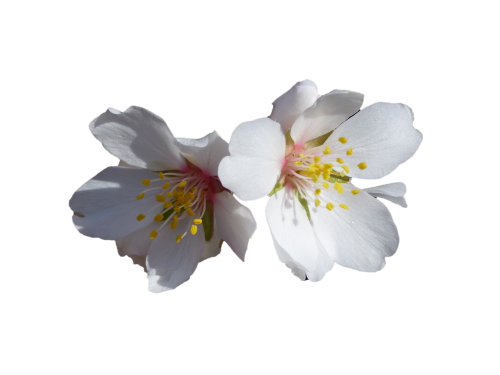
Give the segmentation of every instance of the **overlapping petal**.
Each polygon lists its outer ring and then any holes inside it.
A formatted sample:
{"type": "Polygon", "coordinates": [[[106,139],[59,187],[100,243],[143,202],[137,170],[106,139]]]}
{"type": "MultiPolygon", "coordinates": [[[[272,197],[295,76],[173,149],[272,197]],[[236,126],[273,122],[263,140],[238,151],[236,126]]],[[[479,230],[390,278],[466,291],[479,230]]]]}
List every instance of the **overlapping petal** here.
{"type": "Polygon", "coordinates": [[[242,205],[228,192],[222,192],[214,196],[214,212],[217,229],[221,239],[227,242],[230,247],[243,262],[248,245],[248,243],[256,228],[256,223],[250,210],[246,207],[242,205]]]}
{"type": "Polygon", "coordinates": [[[229,155],[229,146],[227,142],[220,137],[218,133],[215,131],[202,138],[198,139],[176,138],[179,143],[178,147],[185,158],[198,167],[208,176],[217,176],[219,163],[224,157],[229,155]]]}
{"type": "Polygon", "coordinates": [[[333,261],[327,256],[322,247],[316,240],[315,234],[304,209],[300,204],[294,195],[291,188],[287,186],[270,197],[266,209],[266,216],[275,244],[278,244],[277,249],[280,259],[293,269],[302,270],[315,281],[321,279],[324,275],[333,265],[333,261]]]}
{"type": "Polygon", "coordinates": [[[90,125],[90,129],[94,135],[110,153],[127,163],[133,166],[159,171],[185,168],[185,163],[174,138],[167,125],[162,119],[146,109],[138,107],[130,107],[124,113],[110,109],[95,119],[90,125]]]}
{"type": "Polygon", "coordinates": [[[144,213],[156,203],[153,195],[137,201],[136,197],[144,188],[140,180],[147,179],[154,179],[158,175],[148,170],[135,168],[117,167],[108,167],[83,185],[75,192],[69,203],[72,210],[79,215],[73,215],[73,220],[76,227],[81,233],[88,236],[111,240],[122,238],[137,230],[150,224],[153,219],[150,215],[139,222],[136,218],[138,214],[144,213]]]}
{"type": "Polygon", "coordinates": [[[377,271],[383,268],[385,264],[385,258],[394,254],[398,248],[399,238],[397,229],[387,208],[377,199],[362,190],[356,195],[351,194],[350,190],[358,190],[351,184],[345,184],[343,194],[331,188],[324,192],[324,198],[334,204],[335,208],[331,211],[321,207],[310,209],[313,230],[315,234],[333,260],[340,265],[362,271],[377,271]],[[348,209],[340,208],[340,204],[346,205],[348,209]]]}
{"type": "Polygon", "coordinates": [[[278,98],[273,103],[273,110],[269,118],[279,123],[280,123],[285,134],[290,129],[297,118],[308,108],[314,104],[318,96],[318,90],[316,84],[308,79],[295,84],[294,86],[278,98]]]}
{"type": "Polygon", "coordinates": [[[280,124],[267,118],[264,118],[240,124],[233,133],[230,141],[229,150],[231,156],[226,157],[221,161],[218,172],[222,184],[237,195],[242,200],[256,199],[269,194],[279,178],[284,162],[286,142],[280,124]]]}
{"type": "Polygon", "coordinates": [[[175,231],[168,229],[159,231],[158,235],[152,242],[146,260],[149,282],[149,290],[152,292],[161,292],[173,289],[188,280],[195,270],[200,260],[205,247],[205,240],[203,231],[199,231],[193,236],[188,230],[192,223],[190,220],[180,220],[178,226],[175,231]],[[176,241],[176,235],[188,231],[185,237],[178,244],[176,241]]]}
{"type": "Polygon", "coordinates": [[[388,200],[405,208],[408,206],[404,197],[406,193],[406,187],[404,183],[398,182],[396,183],[392,183],[375,187],[368,188],[363,190],[367,193],[374,197],[381,198],[388,200]]]}
{"type": "Polygon", "coordinates": [[[341,152],[346,164],[350,167],[350,176],[357,178],[373,179],[382,177],[390,173],[400,164],[404,162],[414,155],[422,140],[422,134],[413,127],[413,114],[410,108],[403,104],[377,103],[365,108],[345,122],[333,132],[329,139],[324,143],[328,144],[334,142],[331,148],[334,152],[341,152]],[[334,141],[340,138],[347,138],[346,144],[334,141]],[[361,163],[366,163],[367,167],[362,170],[357,167],[361,163]],[[351,148],[352,155],[347,155],[342,151],[351,148]]]}
{"type": "Polygon", "coordinates": [[[205,243],[205,247],[201,256],[200,261],[200,262],[209,258],[217,256],[221,252],[222,240],[218,234],[217,225],[216,225],[214,229],[214,232],[211,240],[210,241],[205,243]]]}
{"type": "Polygon", "coordinates": [[[356,92],[341,90],[334,90],[329,93],[322,96],[316,101],[314,105],[304,111],[304,113],[297,118],[291,129],[291,136],[297,146],[300,147],[308,141],[323,135],[335,129],[359,110],[363,102],[364,95],[356,92]]]}

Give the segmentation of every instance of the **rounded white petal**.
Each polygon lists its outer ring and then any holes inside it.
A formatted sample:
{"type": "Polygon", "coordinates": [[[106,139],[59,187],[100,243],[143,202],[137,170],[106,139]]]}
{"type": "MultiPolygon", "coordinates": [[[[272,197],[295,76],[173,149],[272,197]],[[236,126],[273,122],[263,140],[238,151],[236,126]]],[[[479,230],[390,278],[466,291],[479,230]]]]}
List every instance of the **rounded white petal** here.
{"type": "Polygon", "coordinates": [[[83,185],[75,192],[69,203],[71,209],[76,213],[73,217],[74,224],[81,233],[90,237],[98,237],[104,239],[114,240],[124,237],[133,232],[150,224],[153,219],[153,215],[148,215],[140,223],[136,218],[139,213],[144,213],[156,204],[154,194],[137,201],[136,196],[146,189],[140,180],[157,178],[156,174],[148,170],[135,168],[117,167],[108,167],[83,185]]]}
{"type": "Polygon", "coordinates": [[[179,143],[178,146],[183,156],[192,163],[198,167],[208,176],[217,176],[219,164],[224,157],[229,155],[229,146],[227,142],[220,137],[218,133],[215,131],[199,139],[176,138],[179,143]]]}
{"type": "Polygon", "coordinates": [[[245,256],[249,241],[256,229],[256,223],[250,210],[246,207],[242,205],[228,192],[222,192],[214,196],[214,211],[216,226],[221,239],[227,242],[227,243],[239,258],[243,261],[245,256]]]}
{"type": "Polygon", "coordinates": [[[168,226],[159,230],[158,235],[154,240],[151,240],[151,245],[146,260],[147,269],[149,281],[149,290],[152,292],[161,292],[173,289],[188,280],[195,270],[200,260],[205,247],[205,242],[203,230],[199,230],[194,236],[188,231],[192,223],[187,217],[179,221],[178,227],[173,231],[168,226]],[[177,235],[187,232],[178,244],[176,240],[177,235]]]}
{"type": "Polygon", "coordinates": [[[205,247],[201,256],[200,261],[200,262],[205,260],[209,258],[217,256],[221,251],[222,242],[223,242],[220,237],[217,230],[217,226],[215,226],[213,235],[211,240],[210,241],[205,243],[205,247]]]}
{"type": "Polygon", "coordinates": [[[158,228],[159,224],[153,221],[153,222],[146,226],[138,230],[133,232],[126,236],[118,239],[116,241],[117,248],[120,255],[122,256],[126,255],[131,256],[135,255],[144,257],[147,255],[151,242],[150,235],[151,231],[158,228]]]}
{"type": "Polygon", "coordinates": [[[98,117],[90,124],[90,130],[109,152],[123,161],[133,166],[159,171],[185,168],[185,162],[178,149],[177,144],[167,125],[162,119],[146,109],[138,107],[130,107],[124,113],[114,110],[109,110],[98,117]]]}
{"type": "Polygon", "coordinates": [[[312,274],[319,274],[315,277],[321,278],[330,267],[328,268],[328,264],[324,264],[325,255],[321,254],[322,249],[318,248],[315,234],[305,211],[293,193],[291,189],[287,186],[270,197],[269,201],[266,208],[266,216],[272,234],[275,241],[279,246],[277,249],[281,260],[288,264],[290,268],[297,268],[305,271],[307,275],[312,274]],[[281,248],[287,257],[280,253],[281,248]],[[327,268],[327,270],[322,271],[323,268],[327,268]]]}
{"type": "Polygon", "coordinates": [[[359,110],[363,102],[364,95],[356,92],[342,90],[334,90],[329,93],[322,96],[296,120],[291,129],[291,136],[297,146],[300,147],[308,141],[323,135],[335,129],[342,123],[359,110]]]}
{"type": "Polygon", "coordinates": [[[399,238],[397,229],[387,208],[379,201],[362,190],[355,196],[350,191],[357,188],[350,184],[344,184],[342,194],[331,188],[322,192],[322,198],[327,200],[336,206],[332,211],[327,210],[324,206],[311,209],[312,226],[316,235],[332,259],[340,265],[362,271],[377,271],[383,268],[385,264],[385,258],[394,254],[398,248],[399,238]],[[340,204],[346,205],[348,209],[341,208],[340,204]]]}
{"type": "Polygon", "coordinates": [[[346,165],[350,168],[350,176],[358,178],[374,179],[383,177],[393,171],[397,166],[410,158],[417,150],[422,140],[422,134],[413,127],[413,114],[410,108],[404,104],[376,103],[362,110],[335,130],[325,143],[327,144],[333,141],[331,148],[334,152],[341,152],[346,165]],[[347,139],[348,143],[333,142],[343,136],[347,139]],[[367,163],[366,169],[362,170],[357,167],[361,163],[367,163]],[[352,155],[348,156],[343,151],[352,148],[352,155]]]}
{"type": "Polygon", "coordinates": [[[285,133],[290,129],[297,118],[308,108],[314,104],[318,96],[318,90],[316,84],[308,79],[295,84],[294,86],[278,98],[273,103],[273,110],[269,118],[279,123],[285,133]]]}
{"type": "Polygon", "coordinates": [[[230,156],[224,158],[220,164],[218,174],[222,184],[237,195],[241,200],[250,200],[259,198],[270,193],[278,179],[285,161],[285,152],[286,142],[284,134],[279,124],[267,118],[263,118],[249,122],[242,123],[235,130],[232,135],[229,146],[230,156]]]}
{"type": "Polygon", "coordinates": [[[406,187],[404,183],[399,182],[397,183],[392,183],[375,187],[368,188],[363,190],[369,194],[374,197],[381,198],[388,200],[394,203],[406,208],[407,204],[404,196],[406,193],[406,187]]]}

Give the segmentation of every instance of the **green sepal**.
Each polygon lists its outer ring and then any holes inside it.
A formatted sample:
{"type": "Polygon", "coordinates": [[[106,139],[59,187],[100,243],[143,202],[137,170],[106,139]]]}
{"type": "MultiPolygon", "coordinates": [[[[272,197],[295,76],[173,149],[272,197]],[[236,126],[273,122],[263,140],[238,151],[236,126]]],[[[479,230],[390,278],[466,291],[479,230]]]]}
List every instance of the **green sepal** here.
{"type": "Polygon", "coordinates": [[[272,190],[269,194],[269,196],[271,196],[275,194],[277,192],[284,188],[285,184],[284,183],[284,175],[276,184],[272,190]]]}
{"type": "Polygon", "coordinates": [[[307,201],[303,196],[298,193],[298,191],[294,191],[295,196],[296,195],[299,202],[302,206],[306,212],[308,219],[311,220],[310,213],[307,201]]]}
{"type": "Polygon", "coordinates": [[[294,149],[295,145],[295,144],[292,138],[291,137],[290,130],[288,130],[285,134],[286,144],[285,155],[287,155],[294,149]]]}
{"type": "Polygon", "coordinates": [[[350,181],[350,177],[337,175],[333,174],[330,174],[330,177],[325,181],[332,183],[338,182],[339,183],[347,183],[350,181]]]}
{"type": "Polygon", "coordinates": [[[307,149],[317,147],[323,145],[329,137],[333,132],[333,130],[325,134],[314,139],[308,141],[304,144],[304,148],[307,149]]]}
{"type": "Polygon", "coordinates": [[[214,232],[214,206],[212,201],[206,201],[206,206],[204,214],[202,218],[202,223],[205,235],[205,241],[208,242],[212,239],[214,232]]]}

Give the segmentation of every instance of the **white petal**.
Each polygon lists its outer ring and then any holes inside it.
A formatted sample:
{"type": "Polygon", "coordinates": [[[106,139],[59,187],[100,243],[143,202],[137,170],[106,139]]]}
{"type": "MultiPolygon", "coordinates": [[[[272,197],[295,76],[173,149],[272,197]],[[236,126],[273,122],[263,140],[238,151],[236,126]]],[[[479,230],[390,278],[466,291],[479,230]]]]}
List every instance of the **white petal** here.
{"type": "Polygon", "coordinates": [[[276,240],[272,234],[272,236],[274,244],[278,257],[281,262],[285,263],[286,266],[291,269],[293,275],[294,275],[300,279],[300,280],[305,281],[306,279],[306,274],[305,270],[301,269],[290,256],[280,245],[276,240]]]}
{"type": "Polygon", "coordinates": [[[222,241],[219,235],[217,230],[217,226],[215,226],[213,236],[210,242],[206,242],[205,245],[202,255],[200,259],[200,262],[205,260],[209,258],[217,256],[221,251],[222,241]]]}
{"type": "Polygon", "coordinates": [[[289,186],[285,186],[285,188],[270,196],[267,202],[266,209],[266,218],[269,229],[273,234],[277,242],[285,251],[297,267],[307,271],[314,271],[316,268],[316,262],[318,258],[318,251],[315,236],[305,210],[300,204],[289,186]]]}
{"type": "Polygon", "coordinates": [[[122,113],[115,110],[107,111],[95,119],[90,125],[90,129],[96,138],[101,141],[106,150],[123,161],[131,165],[157,171],[174,169],[179,170],[185,168],[185,162],[177,147],[177,143],[165,122],[159,117],[147,110],[139,107],[131,107],[122,113]]]}
{"type": "Polygon", "coordinates": [[[417,150],[422,140],[422,134],[413,127],[413,114],[410,108],[404,104],[376,103],[364,109],[348,120],[332,133],[331,137],[324,143],[329,143],[342,137],[347,138],[347,143],[334,142],[330,148],[334,151],[342,152],[342,157],[350,170],[349,175],[353,177],[371,179],[383,177],[393,171],[397,166],[410,158],[417,150]],[[368,167],[361,171],[357,166],[364,161],[368,167]],[[343,151],[352,148],[353,152],[351,156],[347,156],[343,151]]]}
{"type": "Polygon", "coordinates": [[[185,158],[198,167],[208,176],[217,176],[219,164],[224,157],[229,155],[229,146],[227,142],[220,137],[218,133],[215,131],[200,139],[195,139],[177,138],[181,152],[185,158]]]}
{"type": "Polygon", "coordinates": [[[236,255],[243,261],[245,256],[249,241],[256,229],[256,223],[250,210],[246,207],[242,205],[229,193],[225,191],[214,195],[214,210],[216,226],[221,239],[227,242],[236,255]]]}
{"type": "Polygon", "coordinates": [[[231,156],[224,158],[220,164],[218,173],[222,184],[237,195],[241,200],[249,200],[259,198],[270,193],[278,179],[285,162],[285,151],[286,143],[284,134],[279,124],[267,118],[241,123],[232,134],[229,149],[231,156]]]}
{"type": "Polygon", "coordinates": [[[342,123],[359,110],[363,102],[364,95],[356,92],[341,90],[333,90],[333,91],[320,97],[313,106],[308,109],[296,120],[291,129],[291,136],[294,141],[297,148],[299,148],[308,141],[323,135],[335,129],[342,123]]]}
{"type": "Polygon", "coordinates": [[[144,179],[153,179],[158,177],[155,173],[144,169],[120,167],[108,167],[83,185],[75,192],[69,203],[72,210],[76,213],[84,216],[73,215],[73,221],[78,230],[84,235],[112,240],[121,238],[151,223],[154,215],[148,215],[140,223],[136,218],[138,214],[144,213],[157,203],[153,194],[137,201],[136,196],[146,189],[140,181],[144,179]]]}
{"type": "Polygon", "coordinates": [[[369,194],[374,197],[381,198],[388,200],[394,203],[406,208],[407,204],[404,196],[406,193],[406,187],[404,183],[399,182],[397,183],[392,183],[375,187],[368,188],[363,190],[369,194]]]}
{"type": "Polygon", "coordinates": [[[133,232],[126,236],[116,240],[116,244],[120,255],[126,255],[130,256],[135,255],[145,257],[147,254],[150,246],[152,242],[150,236],[151,231],[156,229],[160,226],[158,223],[153,221],[152,223],[145,227],[133,232]]]}
{"type": "Polygon", "coordinates": [[[356,188],[350,184],[343,184],[344,192],[340,194],[332,188],[322,192],[322,197],[336,206],[332,211],[327,210],[324,206],[311,209],[312,226],[316,235],[332,259],[340,265],[362,271],[376,271],[382,269],[385,264],[385,258],[394,254],[398,247],[399,239],[397,229],[388,210],[382,203],[362,190],[356,195],[351,194],[351,190],[356,188]],[[339,204],[347,205],[348,209],[341,208],[339,204]]]}
{"type": "Polygon", "coordinates": [[[173,232],[168,226],[158,232],[158,236],[152,242],[146,260],[149,282],[149,290],[153,292],[161,292],[173,289],[188,280],[195,270],[200,260],[205,246],[205,242],[203,230],[199,230],[196,235],[192,235],[189,231],[192,222],[187,218],[179,221],[178,227],[173,232]],[[176,236],[185,232],[188,231],[184,238],[178,243],[176,241],[176,236]]]}
{"type": "Polygon", "coordinates": [[[269,118],[281,124],[282,128],[285,133],[290,129],[297,118],[308,108],[314,104],[318,96],[318,90],[316,84],[308,79],[295,84],[294,86],[278,98],[273,103],[273,110],[269,118]]]}

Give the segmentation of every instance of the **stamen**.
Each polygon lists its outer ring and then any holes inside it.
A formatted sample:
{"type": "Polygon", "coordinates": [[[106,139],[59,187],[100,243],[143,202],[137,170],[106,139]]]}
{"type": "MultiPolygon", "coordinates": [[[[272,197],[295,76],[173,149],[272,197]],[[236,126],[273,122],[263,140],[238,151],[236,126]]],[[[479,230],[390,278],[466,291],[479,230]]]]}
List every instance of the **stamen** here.
{"type": "Polygon", "coordinates": [[[197,227],[196,225],[192,225],[190,229],[191,234],[194,235],[197,233],[197,227]]]}
{"type": "Polygon", "coordinates": [[[151,181],[148,179],[144,179],[140,181],[146,186],[150,186],[151,181]]]}
{"type": "Polygon", "coordinates": [[[338,191],[339,193],[343,193],[343,187],[340,183],[336,182],[334,184],[334,189],[338,191]]]}
{"type": "Polygon", "coordinates": [[[348,210],[350,208],[348,206],[344,204],[340,204],[339,206],[344,209],[348,210]]]}
{"type": "Polygon", "coordinates": [[[347,141],[348,141],[346,137],[341,137],[337,140],[343,144],[347,143],[347,141]]]}
{"type": "Polygon", "coordinates": [[[160,213],[161,214],[157,214],[154,218],[154,221],[157,222],[159,222],[163,220],[164,216],[160,213]]]}
{"type": "Polygon", "coordinates": [[[193,222],[195,224],[201,224],[202,223],[202,219],[194,219],[193,222]]]}
{"type": "Polygon", "coordinates": [[[178,222],[175,220],[171,222],[171,226],[170,224],[172,230],[175,230],[176,226],[177,228],[178,222]]]}
{"type": "Polygon", "coordinates": [[[348,172],[349,174],[350,170],[347,166],[343,165],[342,168],[343,169],[344,169],[347,174],[348,172]]]}
{"type": "Polygon", "coordinates": [[[178,244],[181,240],[183,236],[184,235],[180,234],[176,237],[176,241],[178,244]]]}
{"type": "Polygon", "coordinates": [[[329,184],[327,182],[323,182],[323,186],[324,188],[329,189],[329,184]]]}
{"type": "Polygon", "coordinates": [[[302,162],[298,161],[296,161],[295,164],[298,165],[302,165],[302,162]]]}
{"type": "Polygon", "coordinates": [[[331,150],[327,145],[323,151],[323,154],[330,154],[332,151],[331,150]]]}
{"type": "Polygon", "coordinates": [[[337,158],[337,162],[340,164],[343,164],[344,162],[344,160],[340,158],[337,158]]]}
{"type": "Polygon", "coordinates": [[[304,156],[304,154],[300,154],[297,156],[302,157],[304,156]]]}
{"type": "Polygon", "coordinates": [[[187,182],[187,180],[186,182],[185,180],[181,182],[181,183],[177,186],[181,188],[185,186],[186,186],[187,182]]]}
{"type": "Polygon", "coordinates": [[[161,172],[159,172],[160,179],[163,180],[164,178],[164,174],[161,172]]]}
{"type": "Polygon", "coordinates": [[[188,208],[186,211],[188,215],[193,216],[196,214],[190,209],[192,208],[188,208]]]}
{"type": "Polygon", "coordinates": [[[321,203],[319,199],[315,199],[315,206],[318,207],[321,203]]]}
{"type": "Polygon", "coordinates": [[[172,202],[170,201],[168,201],[164,203],[164,208],[166,208],[166,209],[171,207],[172,206],[172,202]]]}
{"type": "Polygon", "coordinates": [[[143,191],[142,193],[141,193],[138,195],[137,195],[136,199],[139,200],[143,198],[144,198],[145,194],[143,191]]]}
{"type": "Polygon", "coordinates": [[[318,163],[322,160],[321,159],[319,156],[315,156],[314,158],[314,162],[317,163],[318,163]]]}
{"type": "Polygon", "coordinates": [[[326,206],[326,207],[330,212],[334,207],[334,205],[332,203],[328,202],[326,206]]]}
{"type": "Polygon", "coordinates": [[[165,202],[166,197],[163,195],[155,195],[157,202],[165,202]]]}
{"type": "Polygon", "coordinates": [[[143,220],[146,216],[142,214],[140,214],[137,216],[137,220],[139,221],[143,220]]]}
{"type": "Polygon", "coordinates": [[[359,190],[353,190],[350,192],[354,195],[356,195],[361,191],[359,190]]]}
{"type": "Polygon", "coordinates": [[[358,164],[358,168],[361,170],[363,170],[367,168],[367,163],[365,162],[361,162],[363,163],[358,164]]]}
{"type": "Polygon", "coordinates": [[[316,189],[314,193],[316,195],[320,195],[321,191],[321,189],[316,189]]]}
{"type": "Polygon", "coordinates": [[[349,156],[353,154],[353,150],[351,147],[347,152],[346,150],[346,155],[348,155],[349,156]]]}
{"type": "Polygon", "coordinates": [[[173,197],[173,193],[171,192],[167,192],[166,195],[168,197],[173,197]]]}
{"type": "Polygon", "coordinates": [[[169,182],[165,182],[164,186],[163,184],[163,189],[167,189],[170,185],[169,182]]]}
{"type": "Polygon", "coordinates": [[[152,240],[157,237],[158,234],[156,230],[152,230],[150,233],[150,237],[152,240]]]}

